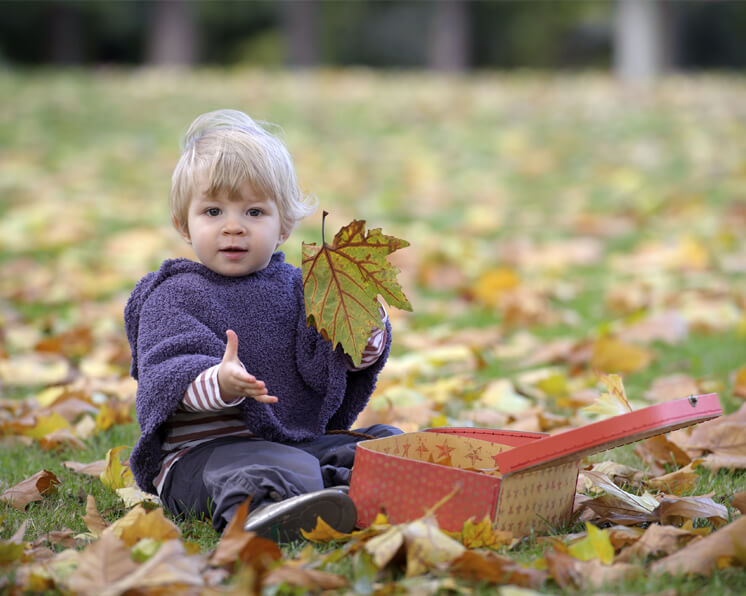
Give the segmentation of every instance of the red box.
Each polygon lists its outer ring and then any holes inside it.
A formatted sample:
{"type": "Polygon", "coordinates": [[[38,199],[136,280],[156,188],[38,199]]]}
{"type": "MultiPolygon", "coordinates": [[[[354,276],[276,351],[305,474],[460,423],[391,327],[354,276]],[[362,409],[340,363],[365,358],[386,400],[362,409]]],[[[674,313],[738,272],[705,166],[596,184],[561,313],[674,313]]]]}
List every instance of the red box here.
{"type": "Polygon", "coordinates": [[[386,513],[391,523],[401,523],[419,518],[440,501],[447,500],[434,511],[440,527],[449,531],[459,531],[470,517],[479,522],[486,516],[493,520],[496,529],[510,531],[517,537],[531,532],[543,533],[569,519],[572,513],[577,479],[583,457],[711,419],[723,413],[716,393],[674,400],[597,422],[556,435],[475,428],[437,428],[358,443],[349,494],[357,506],[359,527],[368,527],[380,511],[386,513]],[[455,489],[457,493],[446,499],[455,489]]]}

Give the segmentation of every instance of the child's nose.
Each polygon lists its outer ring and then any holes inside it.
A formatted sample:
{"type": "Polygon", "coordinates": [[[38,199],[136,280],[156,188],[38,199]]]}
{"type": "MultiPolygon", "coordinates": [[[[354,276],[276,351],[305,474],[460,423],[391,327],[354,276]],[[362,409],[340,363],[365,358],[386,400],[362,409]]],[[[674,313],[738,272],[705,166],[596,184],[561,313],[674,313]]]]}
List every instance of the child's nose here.
{"type": "Polygon", "coordinates": [[[245,233],[245,228],[243,224],[239,218],[231,217],[226,220],[223,230],[224,233],[234,235],[240,235],[245,233]]]}

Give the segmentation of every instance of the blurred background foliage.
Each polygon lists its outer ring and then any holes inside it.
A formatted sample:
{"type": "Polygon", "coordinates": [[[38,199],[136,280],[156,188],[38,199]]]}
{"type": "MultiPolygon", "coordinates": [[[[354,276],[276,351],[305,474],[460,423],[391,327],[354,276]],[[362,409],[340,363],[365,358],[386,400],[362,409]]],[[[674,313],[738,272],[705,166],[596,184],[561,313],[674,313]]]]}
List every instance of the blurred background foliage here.
{"type": "Polygon", "coordinates": [[[168,0],[136,1],[102,0],[72,1],[0,1],[0,65],[78,64],[89,65],[161,63],[280,66],[358,66],[460,70],[475,68],[604,68],[616,62],[619,25],[626,13],[637,11],[646,22],[628,25],[640,33],[649,23],[667,69],[740,68],[746,66],[746,3],[714,0],[663,3],[655,0],[592,1],[400,0],[378,1],[286,1],[168,0]]]}

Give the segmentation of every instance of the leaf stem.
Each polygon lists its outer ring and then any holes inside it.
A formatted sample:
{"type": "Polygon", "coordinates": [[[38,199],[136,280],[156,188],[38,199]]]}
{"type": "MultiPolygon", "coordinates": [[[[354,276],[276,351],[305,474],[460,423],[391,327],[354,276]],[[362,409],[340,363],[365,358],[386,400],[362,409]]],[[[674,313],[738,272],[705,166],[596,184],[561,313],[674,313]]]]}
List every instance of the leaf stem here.
{"type": "Polygon", "coordinates": [[[325,220],[328,214],[328,213],[325,209],[322,213],[322,245],[326,245],[325,238],[325,220]]]}

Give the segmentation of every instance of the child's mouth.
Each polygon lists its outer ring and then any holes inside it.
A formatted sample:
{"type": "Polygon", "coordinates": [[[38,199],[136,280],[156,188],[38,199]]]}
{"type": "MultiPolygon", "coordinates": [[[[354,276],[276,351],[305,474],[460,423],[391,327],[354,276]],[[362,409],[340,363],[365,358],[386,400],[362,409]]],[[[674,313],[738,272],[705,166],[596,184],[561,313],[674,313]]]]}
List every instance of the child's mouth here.
{"type": "Polygon", "coordinates": [[[224,254],[227,258],[232,259],[239,258],[248,252],[247,250],[239,247],[228,247],[220,250],[220,252],[224,254]]]}

